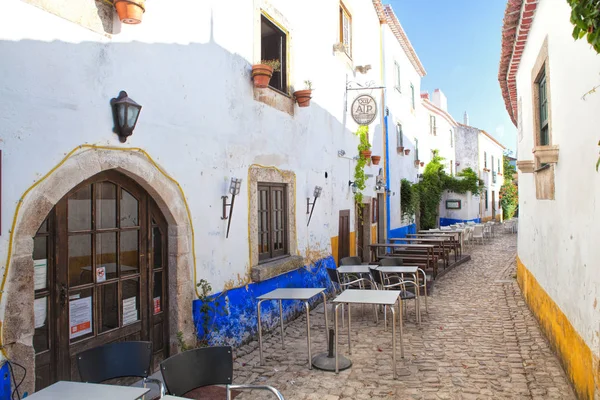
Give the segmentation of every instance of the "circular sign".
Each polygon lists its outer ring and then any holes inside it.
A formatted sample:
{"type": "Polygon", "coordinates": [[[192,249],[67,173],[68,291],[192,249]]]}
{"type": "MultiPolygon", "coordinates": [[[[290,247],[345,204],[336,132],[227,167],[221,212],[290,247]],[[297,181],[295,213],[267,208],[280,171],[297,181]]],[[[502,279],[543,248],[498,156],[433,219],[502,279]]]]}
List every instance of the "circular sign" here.
{"type": "Polygon", "coordinates": [[[375,99],[369,95],[360,95],[353,101],[351,109],[351,113],[352,117],[357,124],[362,125],[369,125],[375,118],[377,114],[377,107],[375,99]]]}

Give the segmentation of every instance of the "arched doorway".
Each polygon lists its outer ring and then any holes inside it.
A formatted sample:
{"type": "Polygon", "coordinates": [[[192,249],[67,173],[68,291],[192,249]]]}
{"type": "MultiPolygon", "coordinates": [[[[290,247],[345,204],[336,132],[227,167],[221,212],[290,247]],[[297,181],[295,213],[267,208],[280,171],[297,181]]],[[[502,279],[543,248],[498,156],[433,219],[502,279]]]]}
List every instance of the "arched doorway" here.
{"type": "Polygon", "coordinates": [[[133,180],[114,170],[108,170],[91,177],[75,187],[58,202],[41,225],[34,239],[34,299],[35,331],[33,341],[35,353],[35,391],[59,380],[79,380],[75,356],[80,352],[110,342],[133,340],[147,340],[153,343],[155,368],[169,353],[169,345],[167,284],[168,274],[168,232],[166,220],[150,195],[133,180]]]}

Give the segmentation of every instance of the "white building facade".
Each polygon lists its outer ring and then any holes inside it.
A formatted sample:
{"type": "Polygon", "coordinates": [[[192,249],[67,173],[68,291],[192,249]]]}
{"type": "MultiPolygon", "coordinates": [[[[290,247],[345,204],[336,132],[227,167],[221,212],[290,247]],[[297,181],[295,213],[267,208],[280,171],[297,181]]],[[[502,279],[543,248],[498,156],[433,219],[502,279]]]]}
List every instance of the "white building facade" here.
{"type": "Polygon", "coordinates": [[[600,197],[599,175],[596,170],[600,98],[598,93],[583,95],[599,84],[600,58],[585,40],[574,41],[572,36],[573,26],[570,22],[571,10],[567,2],[553,0],[508,2],[503,31],[512,33],[504,36],[499,79],[509,114],[518,129],[519,234],[518,245],[517,276],[525,298],[558,355],[580,399],[597,399],[600,393],[600,271],[597,266],[600,253],[595,240],[600,234],[600,219],[595,200],[600,197]]]}

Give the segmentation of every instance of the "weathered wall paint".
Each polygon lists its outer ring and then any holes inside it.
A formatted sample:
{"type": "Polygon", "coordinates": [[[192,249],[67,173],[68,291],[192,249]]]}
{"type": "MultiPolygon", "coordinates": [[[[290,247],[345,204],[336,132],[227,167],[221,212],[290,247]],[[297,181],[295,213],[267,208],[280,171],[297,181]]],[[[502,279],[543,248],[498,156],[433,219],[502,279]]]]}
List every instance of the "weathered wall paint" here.
{"type": "Polygon", "coordinates": [[[594,394],[600,392],[600,359],[593,354],[591,350],[573,326],[570,321],[560,308],[542,287],[533,275],[517,257],[517,279],[527,303],[538,320],[542,329],[550,341],[551,345],[558,354],[567,373],[580,399],[595,399],[594,394]]]}
{"type": "MultiPolygon", "coordinates": [[[[328,295],[332,293],[333,287],[325,268],[336,269],[334,257],[328,257],[317,262],[313,265],[302,268],[259,283],[253,283],[237,288],[212,295],[207,301],[195,300],[193,308],[194,320],[199,340],[205,340],[210,345],[225,345],[238,346],[256,337],[258,333],[257,307],[258,303],[257,297],[278,288],[326,288],[328,295]],[[208,311],[201,310],[206,303],[208,311]]],[[[276,328],[279,323],[279,309],[277,301],[264,301],[261,306],[261,320],[264,332],[276,328]]],[[[283,301],[283,307],[284,321],[289,321],[305,310],[303,301],[283,301]]],[[[322,301],[322,296],[317,296],[309,301],[311,307],[322,301]]]]}

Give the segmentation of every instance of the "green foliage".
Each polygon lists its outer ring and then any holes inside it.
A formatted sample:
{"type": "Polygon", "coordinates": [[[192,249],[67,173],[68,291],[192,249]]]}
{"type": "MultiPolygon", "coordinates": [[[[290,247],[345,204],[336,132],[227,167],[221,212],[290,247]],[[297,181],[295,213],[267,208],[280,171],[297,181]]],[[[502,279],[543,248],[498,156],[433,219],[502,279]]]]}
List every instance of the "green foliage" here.
{"type": "Polygon", "coordinates": [[[456,178],[446,174],[444,170],[444,158],[439,156],[437,151],[434,151],[434,158],[426,165],[423,175],[423,180],[414,186],[418,194],[420,214],[420,219],[421,229],[430,229],[436,227],[440,204],[443,192],[446,190],[461,194],[471,192],[475,195],[480,194],[485,188],[475,172],[471,169],[467,168],[458,173],[456,178]]]}
{"type": "Polygon", "coordinates": [[[513,152],[506,151],[503,157],[504,183],[500,190],[499,197],[500,195],[500,203],[503,213],[503,219],[506,220],[511,219],[514,215],[518,206],[518,187],[513,182],[513,176],[516,172],[516,168],[510,162],[509,156],[513,152]]]}
{"type": "Polygon", "coordinates": [[[414,185],[410,181],[406,179],[401,179],[401,211],[402,217],[408,218],[412,218],[415,214],[419,206],[419,195],[417,190],[414,185]]]}
{"type": "Polygon", "coordinates": [[[356,133],[359,138],[359,142],[358,147],[359,157],[356,164],[355,169],[354,180],[357,190],[354,196],[356,202],[359,206],[359,210],[362,210],[363,191],[366,187],[366,177],[364,169],[368,161],[361,153],[361,151],[369,150],[371,146],[368,140],[368,126],[360,126],[356,133]]]}
{"type": "Polygon", "coordinates": [[[272,70],[275,72],[281,71],[280,70],[281,64],[279,60],[277,59],[274,59],[270,60],[261,60],[261,64],[269,66],[274,69],[272,70]]]}
{"type": "Polygon", "coordinates": [[[503,161],[504,181],[505,183],[514,181],[513,180],[513,176],[517,173],[516,168],[516,167],[511,164],[510,165],[510,160],[509,156],[513,153],[509,150],[505,150],[503,157],[503,161]]]}
{"type": "Polygon", "coordinates": [[[594,48],[596,52],[600,53],[600,0],[567,0],[572,9],[570,20],[574,27],[572,35],[575,40],[581,39],[587,36],[587,41],[594,48]]]}

